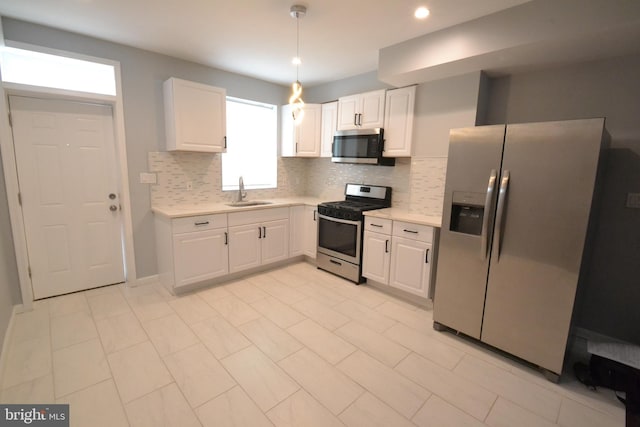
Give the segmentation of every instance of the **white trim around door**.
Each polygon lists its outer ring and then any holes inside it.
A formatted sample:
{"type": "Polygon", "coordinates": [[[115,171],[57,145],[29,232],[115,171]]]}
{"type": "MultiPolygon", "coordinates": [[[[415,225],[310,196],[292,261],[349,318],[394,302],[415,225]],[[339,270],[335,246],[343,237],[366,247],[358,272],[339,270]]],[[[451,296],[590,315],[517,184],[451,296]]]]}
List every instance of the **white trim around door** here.
{"type": "Polygon", "coordinates": [[[30,310],[33,302],[33,294],[29,272],[29,263],[24,224],[18,197],[19,187],[12,133],[9,121],[8,95],[23,95],[98,103],[109,105],[113,108],[115,141],[119,183],[120,201],[122,208],[124,235],[125,281],[133,284],[137,279],[133,240],[133,233],[124,123],[124,118],[120,63],[114,61],[18,43],[11,43],[12,46],[113,65],[116,79],[116,96],[111,96],[7,83],[0,84],[0,147],[12,229],[23,305],[25,310],[30,310]]]}

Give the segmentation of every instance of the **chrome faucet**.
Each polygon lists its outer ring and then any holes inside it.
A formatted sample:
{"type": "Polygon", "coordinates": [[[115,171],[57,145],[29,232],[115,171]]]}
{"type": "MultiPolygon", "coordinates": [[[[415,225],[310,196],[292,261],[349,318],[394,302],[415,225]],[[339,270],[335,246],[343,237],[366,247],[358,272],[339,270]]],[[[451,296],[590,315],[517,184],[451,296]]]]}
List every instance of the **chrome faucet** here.
{"type": "Polygon", "coordinates": [[[245,192],[243,179],[241,175],[239,178],[239,188],[236,202],[241,202],[247,197],[247,193],[245,192]]]}

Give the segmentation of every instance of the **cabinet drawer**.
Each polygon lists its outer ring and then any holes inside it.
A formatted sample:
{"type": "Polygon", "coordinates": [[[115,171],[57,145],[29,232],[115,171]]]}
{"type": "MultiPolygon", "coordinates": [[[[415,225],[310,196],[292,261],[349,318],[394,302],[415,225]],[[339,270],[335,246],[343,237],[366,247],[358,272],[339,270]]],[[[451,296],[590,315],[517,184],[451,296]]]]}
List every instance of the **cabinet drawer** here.
{"type": "Polygon", "coordinates": [[[173,234],[220,228],[223,228],[227,226],[227,214],[213,214],[211,215],[205,215],[177,218],[172,220],[172,232],[173,234]]]}
{"type": "Polygon", "coordinates": [[[372,217],[365,217],[365,231],[371,231],[391,235],[392,229],[392,221],[388,219],[384,219],[372,217]]]}
{"type": "Polygon", "coordinates": [[[397,221],[393,221],[393,235],[410,239],[420,241],[427,243],[433,243],[433,227],[425,225],[416,224],[405,222],[397,221]]]}
{"type": "Polygon", "coordinates": [[[280,208],[269,208],[229,213],[229,226],[234,226],[251,224],[290,218],[289,217],[289,207],[282,207],[280,208]]]}

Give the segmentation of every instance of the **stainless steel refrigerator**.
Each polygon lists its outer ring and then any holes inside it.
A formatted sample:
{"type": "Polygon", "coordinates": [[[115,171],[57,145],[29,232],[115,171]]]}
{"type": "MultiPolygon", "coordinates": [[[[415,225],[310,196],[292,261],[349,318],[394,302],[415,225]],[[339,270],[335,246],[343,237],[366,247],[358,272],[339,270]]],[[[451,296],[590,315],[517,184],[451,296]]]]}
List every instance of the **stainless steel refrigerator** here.
{"type": "Polygon", "coordinates": [[[549,379],[557,380],[562,369],[578,282],[588,253],[588,240],[602,151],[608,139],[603,118],[555,122],[486,126],[451,130],[434,299],[434,329],[442,330],[444,326],[463,333],[541,367],[549,379]]]}

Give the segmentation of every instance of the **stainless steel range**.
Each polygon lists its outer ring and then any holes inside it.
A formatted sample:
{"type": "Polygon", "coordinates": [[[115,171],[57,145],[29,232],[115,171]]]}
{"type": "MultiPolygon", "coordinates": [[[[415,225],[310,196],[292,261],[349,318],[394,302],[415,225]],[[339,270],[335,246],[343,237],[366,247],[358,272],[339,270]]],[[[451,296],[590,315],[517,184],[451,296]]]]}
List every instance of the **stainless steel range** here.
{"type": "Polygon", "coordinates": [[[318,205],[318,232],[317,267],[341,276],[358,284],[365,280],[361,274],[362,245],[364,212],[370,210],[391,207],[391,187],[355,184],[347,184],[345,188],[345,201],[324,202],[318,205]]]}

